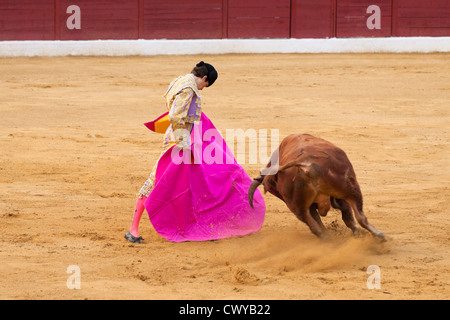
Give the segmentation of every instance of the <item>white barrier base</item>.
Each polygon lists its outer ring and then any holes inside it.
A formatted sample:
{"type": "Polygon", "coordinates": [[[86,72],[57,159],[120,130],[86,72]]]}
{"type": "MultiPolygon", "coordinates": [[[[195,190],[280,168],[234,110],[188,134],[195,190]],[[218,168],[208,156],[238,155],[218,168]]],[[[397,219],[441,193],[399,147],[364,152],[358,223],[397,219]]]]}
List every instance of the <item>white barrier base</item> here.
{"type": "Polygon", "coordinates": [[[260,53],[373,53],[378,52],[401,53],[409,53],[418,52],[422,53],[439,52],[450,52],[450,37],[391,37],[387,38],[339,38],[323,39],[238,39],[172,40],[104,40],[82,41],[0,41],[0,57],[36,56],[125,56],[136,55],[141,56],[164,55],[197,54],[260,53]]]}

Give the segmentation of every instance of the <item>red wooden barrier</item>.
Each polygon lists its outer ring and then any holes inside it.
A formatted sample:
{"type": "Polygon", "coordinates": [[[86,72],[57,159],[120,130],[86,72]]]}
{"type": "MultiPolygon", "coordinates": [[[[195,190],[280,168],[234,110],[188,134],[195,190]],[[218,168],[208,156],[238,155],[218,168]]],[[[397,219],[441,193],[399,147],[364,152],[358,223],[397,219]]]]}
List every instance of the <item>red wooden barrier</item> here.
{"type": "Polygon", "coordinates": [[[54,40],[55,17],[55,11],[54,0],[2,0],[0,3],[0,40],[54,40]]]}
{"type": "Polygon", "coordinates": [[[133,0],[126,1],[120,0],[56,0],[57,15],[56,19],[56,38],[63,40],[84,40],[107,39],[138,39],[139,0],[133,0]],[[70,6],[77,6],[79,10],[75,7],[70,6]]]}
{"type": "Polygon", "coordinates": [[[143,0],[143,21],[141,38],[148,39],[159,39],[163,38],[172,39],[207,39],[222,38],[223,34],[223,15],[222,0],[198,0],[194,1],[178,0],[143,0]]]}
{"type": "Polygon", "coordinates": [[[0,0],[0,40],[83,40],[106,39],[209,39],[232,38],[312,38],[357,37],[418,36],[450,36],[450,0],[126,0],[0,0]]]}
{"type": "Polygon", "coordinates": [[[393,36],[450,36],[450,0],[430,0],[426,1],[416,0],[393,0],[393,17],[394,21],[393,28],[393,36]]]}
{"type": "Polygon", "coordinates": [[[228,0],[228,38],[290,38],[290,0],[228,0]]]}
{"type": "Polygon", "coordinates": [[[291,38],[331,38],[335,36],[335,12],[336,0],[292,0],[291,5],[291,38]]]}
{"type": "Polygon", "coordinates": [[[392,9],[391,4],[392,0],[339,0],[337,3],[336,36],[337,37],[384,37],[391,36],[391,17],[392,9]],[[380,9],[379,14],[379,18],[373,14],[378,15],[377,11],[367,13],[368,7],[375,5],[380,9]],[[374,24],[379,22],[379,28],[374,28],[374,24]],[[369,19],[370,29],[367,25],[369,19]]]}

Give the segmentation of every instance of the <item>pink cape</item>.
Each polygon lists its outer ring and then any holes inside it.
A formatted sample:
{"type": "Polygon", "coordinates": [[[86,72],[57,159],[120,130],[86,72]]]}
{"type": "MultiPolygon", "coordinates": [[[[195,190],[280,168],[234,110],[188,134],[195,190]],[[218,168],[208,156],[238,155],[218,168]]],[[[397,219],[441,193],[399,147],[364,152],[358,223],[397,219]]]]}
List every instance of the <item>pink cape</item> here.
{"type": "Polygon", "coordinates": [[[246,235],[257,232],[262,226],[265,213],[265,204],[261,193],[257,189],[254,195],[254,210],[250,206],[247,199],[247,193],[252,180],[237,162],[222,137],[205,135],[206,131],[210,129],[217,131],[211,121],[202,113],[200,124],[195,126],[191,133],[191,148],[195,157],[190,158],[190,151],[184,152],[179,152],[172,147],[159,160],[156,172],[155,186],[145,203],[145,207],[149,215],[150,220],[158,234],[170,241],[178,242],[185,241],[199,241],[220,239],[246,235]],[[183,155],[187,155],[186,159],[192,159],[186,163],[172,160],[172,151],[176,151],[176,157],[179,161],[183,155]],[[213,155],[215,161],[211,161],[209,155],[213,155]],[[216,160],[222,158],[224,161],[216,160]]]}

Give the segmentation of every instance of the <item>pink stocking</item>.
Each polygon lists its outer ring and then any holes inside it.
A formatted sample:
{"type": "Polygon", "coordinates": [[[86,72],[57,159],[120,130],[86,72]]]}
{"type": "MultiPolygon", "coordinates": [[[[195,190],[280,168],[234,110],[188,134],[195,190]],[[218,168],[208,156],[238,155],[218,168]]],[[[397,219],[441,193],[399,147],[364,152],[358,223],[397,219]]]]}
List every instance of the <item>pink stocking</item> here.
{"type": "Polygon", "coordinates": [[[136,202],[136,205],[134,214],[131,229],[130,227],[130,232],[133,236],[138,237],[139,237],[138,226],[139,228],[139,223],[143,213],[144,209],[145,209],[144,204],[147,197],[143,196],[142,198],[138,198],[136,202]]]}

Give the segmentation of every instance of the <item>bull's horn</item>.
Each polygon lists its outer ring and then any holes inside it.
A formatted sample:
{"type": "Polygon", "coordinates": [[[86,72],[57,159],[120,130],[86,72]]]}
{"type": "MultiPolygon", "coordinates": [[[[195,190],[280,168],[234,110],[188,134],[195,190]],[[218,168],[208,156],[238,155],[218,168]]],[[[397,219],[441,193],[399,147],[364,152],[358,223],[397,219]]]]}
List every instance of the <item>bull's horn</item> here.
{"type": "Polygon", "coordinates": [[[253,180],[248,190],[248,199],[250,206],[254,209],[253,203],[253,199],[254,193],[257,188],[262,182],[263,179],[262,176],[258,176],[257,178],[253,179],[253,180]]]}

